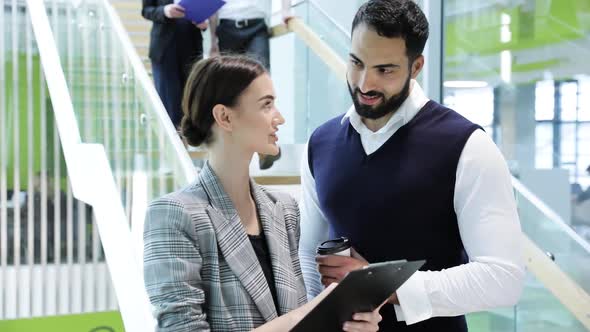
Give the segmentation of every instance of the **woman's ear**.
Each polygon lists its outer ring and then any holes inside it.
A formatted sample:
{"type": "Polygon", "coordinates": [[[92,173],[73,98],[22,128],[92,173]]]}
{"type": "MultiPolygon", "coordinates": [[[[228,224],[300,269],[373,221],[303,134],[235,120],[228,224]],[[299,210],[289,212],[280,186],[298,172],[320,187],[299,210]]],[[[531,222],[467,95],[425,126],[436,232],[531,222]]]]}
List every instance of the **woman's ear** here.
{"type": "Polygon", "coordinates": [[[225,106],[221,104],[218,104],[214,106],[213,111],[213,116],[217,125],[223,130],[229,132],[233,131],[232,130],[232,124],[230,110],[225,106]]]}

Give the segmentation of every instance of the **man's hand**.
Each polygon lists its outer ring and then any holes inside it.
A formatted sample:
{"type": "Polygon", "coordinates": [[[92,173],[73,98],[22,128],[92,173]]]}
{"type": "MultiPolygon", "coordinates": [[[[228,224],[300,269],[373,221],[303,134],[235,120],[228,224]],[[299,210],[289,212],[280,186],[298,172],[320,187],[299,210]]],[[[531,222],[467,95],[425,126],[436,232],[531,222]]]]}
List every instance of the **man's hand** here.
{"type": "Polygon", "coordinates": [[[288,10],[281,10],[282,20],[284,24],[288,24],[288,21],[293,18],[295,17],[290,9],[286,9],[288,10]]]}
{"type": "Polygon", "coordinates": [[[212,42],[211,45],[209,55],[211,57],[219,55],[219,48],[217,44],[217,42],[212,42]]]}
{"type": "Polygon", "coordinates": [[[353,249],[351,249],[352,257],[332,255],[320,255],[316,256],[316,262],[318,265],[318,269],[321,275],[321,282],[325,287],[333,283],[338,283],[351,271],[360,269],[369,264],[366,260],[353,249]]]}
{"type": "Polygon", "coordinates": [[[181,6],[177,4],[169,4],[164,7],[164,13],[166,17],[172,19],[183,18],[185,15],[185,9],[181,6]]]}
{"type": "Polygon", "coordinates": [[[205,31],[208,27],[209,26],[208,21],[204,20],[206,21],[204,21],[200,23],[193,22],[194,25],[202,31],[205,31]]]}
{"type": "Polygon", "coordinates": [[[387,303],[398,305],[400,304],[396,293],[394,293],[388,298],[387,303]]]}

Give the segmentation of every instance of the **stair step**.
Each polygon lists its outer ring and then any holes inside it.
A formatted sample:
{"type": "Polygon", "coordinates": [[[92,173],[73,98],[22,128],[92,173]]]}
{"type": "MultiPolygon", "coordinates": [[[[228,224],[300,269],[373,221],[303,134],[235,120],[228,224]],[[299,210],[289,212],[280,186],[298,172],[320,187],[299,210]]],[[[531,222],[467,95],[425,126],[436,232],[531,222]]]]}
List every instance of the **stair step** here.
{"type": "Polygon", "coordinates": [[[142,26],[136,25],[138,26],[125,26],[125,28],[128,32],[130,36],[134,34],[143,34],[149,37],[150,33],[151,26],[142,26]]]}
{"type": "Polygon", "coordinates": [[[141,11],[118,11],[118,13],[122,21],[135,20],[139,21],[140,20],[146,20],[141,15],[141,11]]]}
{"type": "Polygon", "coordinates": [[[137,1],[138,2],[132,1],[134,2],[128,1],[111,1],[112,6],[118,10],[134,10],[141,11],[142,6],[141,2],[137,1]]]}
{"type": "Polygon", "coordinates": [[[130,38],[133,44],[136,45],[148,45],[150,40],[150,38],[149,34],[145,33],[141,34],[131,34],[130,32],[130,38]]]}

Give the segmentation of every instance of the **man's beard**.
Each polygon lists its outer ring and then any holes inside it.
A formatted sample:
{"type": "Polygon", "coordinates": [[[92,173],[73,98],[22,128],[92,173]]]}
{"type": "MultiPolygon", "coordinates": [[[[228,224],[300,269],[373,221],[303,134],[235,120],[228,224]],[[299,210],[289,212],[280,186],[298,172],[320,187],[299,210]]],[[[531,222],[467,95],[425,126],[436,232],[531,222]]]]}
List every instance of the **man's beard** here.
{"type": "Polygon", "coordinates": [[[392,112],[397,111],[409,95],[411,77],[409,74],[402,91],[386,100],[384,94],[374,91],[370,91],[363,95],[370,96],[379,96],[383,102],[379,105],[375,107],[363,104],[359,101],[358,97],[361,93],[357,87],[353,92],[349,82],[347,82],[348,88],[354,104],[356,111],[361,117],[371,119],[378,119],[392,112]]]}

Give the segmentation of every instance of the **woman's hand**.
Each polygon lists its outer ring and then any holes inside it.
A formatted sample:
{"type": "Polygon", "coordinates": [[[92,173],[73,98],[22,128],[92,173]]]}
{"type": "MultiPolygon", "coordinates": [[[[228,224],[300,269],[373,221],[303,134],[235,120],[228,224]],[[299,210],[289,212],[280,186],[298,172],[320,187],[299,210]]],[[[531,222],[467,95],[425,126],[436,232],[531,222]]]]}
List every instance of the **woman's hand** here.
{"type": "Polygon", "coordinates": [[[371,312],[363,313],[356,313],[352,316],[354,321],[350,321],[346,322],[343,326],[343,331],[352,332],[371,332],[378,331],[379,327],[378,325],[382,318],[379,312],[383,304],[378,307],[378,308],[371,312]]]}
{"type": "Polygon", "coordinates": [[[301,317],[299,318],[303,318],[306,315],[330,293],[338,284],[336,283],[332,283],[327,287],[320,293],[309,302],[304,305],[296,310],[298,310],[301,317]]]}
{"type": "MultiPolygon", "coordinates": [[[[308,303],[257,328],[252,332],[269,332],[284,331],[291,330],[300,321],[338,285],[334,283],[327,287],[322,292],[308,303]]],[[[379,311],[386,302],[385,302],[373,311],[366,313],[357,313],[353,315],[353,321],[346,322],[343,326],[343,331],[366,332],[371,332],[378,331],[378,324],[382,319],[379,313],[379,311]]]]}
{"type": "MultiPolygon", "coordinates": [[[[379,313],[382,306],[387,303],[387,300],[372,312],[356,313],[353,316],[353,321],[346,322],[343,326],[343,331],[352,332],[371,332],[378,331],[379,328],[378,323],[383,319],[379,313]]],[[[299,319],[301,319],[306,315],[334,289],[339,284],[335,283],[332,283],[313,299],[308,303],[300,308],[299,314],[301,315],[299,319]]]]}

